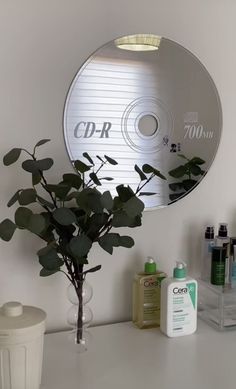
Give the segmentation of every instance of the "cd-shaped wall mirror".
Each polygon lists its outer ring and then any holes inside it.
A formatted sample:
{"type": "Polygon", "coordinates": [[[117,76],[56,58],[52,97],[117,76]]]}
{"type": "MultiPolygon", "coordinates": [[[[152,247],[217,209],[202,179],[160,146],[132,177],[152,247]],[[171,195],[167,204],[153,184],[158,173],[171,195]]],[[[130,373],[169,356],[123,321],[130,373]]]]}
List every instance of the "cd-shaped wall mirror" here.
{"type": "MultiPolygon", "coordinates": [[[[71,160],[82,159],[85,151],[96,161],[96,155],[107,155],[117,160],[118,165],[107,164],[103,171],[104,175],[115,179],[104,184],[102,189],[114,192],[117,185],[123,183],[135,188],[141,180],[134,168],[135,163],[140,167],[147,163],[158,169],[166,178],[166,180],[157,179],[150,181],[144,191],[155,192],[155,195],[144,197],[145,206],[149,209],[167,205],[183,197],[196,187],[210,168],[216,153],[221,135],[222,117],[221,105],[215,84],[206,69],[193,54],[177,43],[165,38],[149,34],[143,35],[138,34],[113,40],[100,48],[85,62],[76,75],[69,90],[64,111],[64,134],[67,151],[71,160]]],[[[97,159],[98,167],[101,162],[97,159]]]]}

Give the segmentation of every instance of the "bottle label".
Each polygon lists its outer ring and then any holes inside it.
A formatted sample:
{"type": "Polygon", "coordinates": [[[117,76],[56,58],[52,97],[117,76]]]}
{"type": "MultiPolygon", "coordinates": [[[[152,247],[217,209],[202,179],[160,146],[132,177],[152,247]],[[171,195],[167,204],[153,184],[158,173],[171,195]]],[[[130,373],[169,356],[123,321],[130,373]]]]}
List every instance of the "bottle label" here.
{"type": "Polygon", "coordinates": [[[161,281],[166,277],[161,277],[158,275],[153,275],[149,277],[145,277],[142,281],[143,299],[143,319],[144,323],[152,322],[155,323],[159,324],[160,322],[160,299],[161,281]]]}
{"type": "Polygon", "coordinates": [[[172,306],[171,331],[175,334],[179,334],[187,332],[193,332],[191,331],[196,325],[196,321],[197,299],[197,286],[196,282],[186,282],[186,284],[180,283],[182,284],[177,284],[173,285],[172,292],[172,306]]]}
{"type": "Polygon", "coordinates": [[[212,284],[217,285],[224,285],[225,283],[225,262],[214,262],[213,260],[212,264],[211,273],[211,280],[212,284]]]}

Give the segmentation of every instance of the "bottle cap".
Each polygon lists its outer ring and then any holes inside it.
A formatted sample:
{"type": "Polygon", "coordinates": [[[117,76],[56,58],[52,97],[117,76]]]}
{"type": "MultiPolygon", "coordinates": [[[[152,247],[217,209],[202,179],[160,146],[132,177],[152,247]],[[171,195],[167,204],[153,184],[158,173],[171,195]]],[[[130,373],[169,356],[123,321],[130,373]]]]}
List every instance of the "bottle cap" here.
{"type": "Polygon", "coordinates": [[[176,262],[176,267],[174,269],[173,273],[173,277],[179,279],[185,279],[186,277],[186,264],[183,262],[176,262]]]}
{"type": "MultiPolygon", "coordinates": [[[[0,339],[2,334],[3,335],[11,333],[14,334],[26,332],[34,328],[43,328],[45,324],[46,314],[44,311],[36,307],[22,305],[20,302],[8,302],[0,307],[0,339]]],[[[0,341],[1,344],[1,338],[0,341]]]]}
{"type": "Polygon", "coordinates": [[[7,302],[9,303],[5,303],[2,307],[3,314],[8,317],[14,317],[19,316],[23,314],[23,307],[21,303],[17,302],[7,302]]]}
{"type": "Polygon", "coordinates": [[[152,257],[147,257],[147,261],[145,263],[145,270],[144,268],[145,273],[156,273],[157,267],[156,268],[156,263],[152,257]]]}
{"type": "Polygon", "coordinates": [[[214,239],[214,226],[207,226],[205,230],[205,239],[214,239]]]}
{"type": "Polygon", "coordinates": [[[225,261],[227,251],[227,247],[225,246],[221,247],[223,246],[214,246],[212,249],[212,260],[215,261],[225,261]]]}
{"type": "Polygon", "coordinates": [[[227,237],[228,232],[227,229],[227,223],[220,223],[219,225],[218,236],[223,237],[227,237]]]}

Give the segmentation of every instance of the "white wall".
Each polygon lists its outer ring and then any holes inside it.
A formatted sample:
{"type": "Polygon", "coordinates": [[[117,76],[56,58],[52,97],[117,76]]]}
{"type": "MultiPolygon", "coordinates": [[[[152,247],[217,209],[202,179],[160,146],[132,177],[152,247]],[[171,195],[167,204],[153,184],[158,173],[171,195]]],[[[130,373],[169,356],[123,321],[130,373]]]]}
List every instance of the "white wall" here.
{"type": "MultiPolygon", "coordinates": [[[[102,264],[102,270],[89,277],[94,289],[94,295],[91,305],[96,323],[118,321],[130,318],[131,306],[131,284],[133,273],[141,268],[144,257],[151,254],[158,259],[161,268],[170,272],[176,259],[182,259],[189,262],[192,270],[197,271],[200,258],[200,243],[203,225],[210,222],[216,225],[223,220],[228,222],[231,235],[236,235],[236,224],[235,179],[234,175],[236,134],[234,121],[236,81],[235,21],[236,3],[232,1],[224,2],[220,0],[147,0],[143,2],[128,0],[99,0],[0,0],[0,128],[1,134],[0,153],[1,157],[12,147],[31,147],[41,138],[51,138],[52,142],[42,148],[42,155],[51,156],[56,160],[52,176],[59,177],[62,172],[72,170],[65,150],[62,128],[62,115],[64,102],[69,85],[78,68],[89,55],[100,46],[118,36],[135,33],[153,33],[175,40],[197,55],[214,79],[222,101],[224,123],[221,143],[214,163],[203,182],[186,198],[164,209],[145,213],[142,228],[124,232],[131,234],[137,243],[131,250],[119,249],[111,256],[97,247],[91,252],[90,261],[93,265],[102,264]]],[[[10,300],[17,300],[42,307],[48,313],[48,329],[65,328],[68,305],[65,293],[67,282],[62,275],[55,275],[49,278],[40,278],[38,274],[40,269],[35,252],[42,246],[41,241],[23,231],[17,231],[11,244],[0,241],[0,304],[10,300]]],[[[14,210],[7,209],[6,203],[16,189],[30,185],[29,177],[14,166],[7,168],[1,165],[0,212],[1,219],[13,214],[14,210]]]]}

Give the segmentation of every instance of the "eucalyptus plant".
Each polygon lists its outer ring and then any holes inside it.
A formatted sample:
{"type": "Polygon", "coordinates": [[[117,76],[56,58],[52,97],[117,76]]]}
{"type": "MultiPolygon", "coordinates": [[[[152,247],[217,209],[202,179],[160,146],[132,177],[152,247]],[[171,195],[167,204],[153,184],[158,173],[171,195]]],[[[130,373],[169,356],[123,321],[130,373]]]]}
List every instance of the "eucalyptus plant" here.
{"type": "Polygon", "coordinates": [[[200,167],[206,162],[199,157],[188,158],[182,154],[177,155],[185,161],[185,163],[180,165],[176,168],[171,170],[167,173],[172,177],[178,179],[179,181],[169,184],[169,188],[176,193],[170,193],[169,197],[171,201],[177,200],[177,199],[185,194],[193,188],[198,182],[196,179],[196,177],[204,175],[205,171],[200,167]]]}
{"type": "Polygon", "coordinates": [[[145,163],[141,168],[135,164],[134,168],[140,178],[140,182],[134,191],[129,185],[119,185],[115,188],[117,193],[114,197],[108,190],[101,192],[103,182],[113,180],[113,177],[102,176],[103,169],[106,164],[117,165],[116,161],[107,155],[97,156],[95,162],[87,152],[83,153],[84,160],[77,160],[73,161],[75,172],[63,174],[62,179],[59,183],[49,183],[44,173],[52,167],[54,162],[52,158],[39,159],[36,155],[39,147],[47,143],[50,139],[43,139],[38,142],[31,152],[23,148],[14,148],[5,155],[3,159],[4,165],[9,166],[16,162],[22,154],[27,156],[22,163],[22,169],[31,175],[32,184],[29,188],[18,189],[8,202],[7,207],[18,204],[13,221],[7,218],[0,223],[0,237],[6,241],[10,241],[16,229],[26,230],[36,235],[44,241],[44,246],[38,250],[37,254],[41,267],[40,276],[44,277],[49,276],[57,272],[63,272],[73,285],[79,300],[79,307],[77,327],[77,343],[82,337],[82,313],[83,302],[82,292],[83,282],[87,273],[99,271],[101,265],[85,268],[88,263],[88,256],[93,244],[99,244],[107,253],[112,254],[114,247],[123,247],[130,248],[135,244],[132,237],[115,232],[111,232],[112,228],[125,227],[134,228],[140,226],[144,208],[144,204],[140,197],[154,194],[142,189],[155,177],[162,179],[166,179],[157,169],[145,163]]]}

